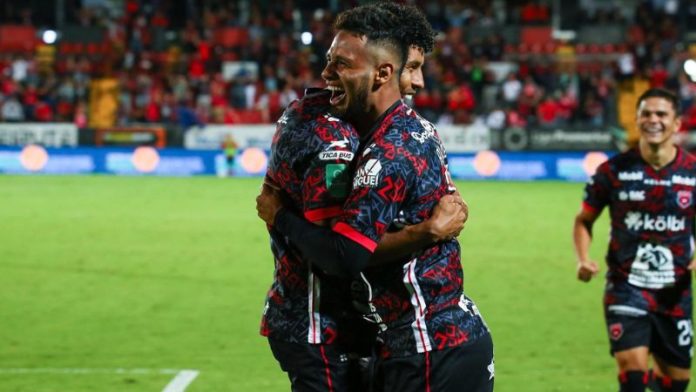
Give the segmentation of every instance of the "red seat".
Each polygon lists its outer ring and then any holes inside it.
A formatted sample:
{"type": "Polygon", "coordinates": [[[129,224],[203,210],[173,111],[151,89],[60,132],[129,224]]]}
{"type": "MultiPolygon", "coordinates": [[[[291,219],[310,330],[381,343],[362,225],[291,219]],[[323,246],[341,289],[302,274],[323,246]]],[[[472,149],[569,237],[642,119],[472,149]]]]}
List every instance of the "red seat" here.
{"type": "Polygon", "coordinates": [[[234,27],[226,27],[224,28],[220,28],[215,31],[215,42],[220,45],[226,48],[230,48],[242,46],[247,43],[248,37],[248,30],[244,28],[234,27]]]}
{"type": "Polygon", "coordinates": [[[238,110],[239,120],[240,123],[249,124],[258,124],[263,122],[262,115],[261,111],[255,110],[238,110]]]}
{"type": "Polygon", "coordinates": [[[38,44],[38,40],[35,28],[31,26],[19,25],[0,25],[0,52],[29,52],[34,50],[38,44]]]}
{"type": "Polygon", "coordinates": [[[532,44],[536,43],[542,45],[553,41],[552,34],[552,28],[548,26],[542,26],[538,27],[523,27],[521,30],[521,41],[528,44],[532,44]]]}
{"type": "Polygon", "coordinates": [[[602,45],[601,50],[604,53],[608,54],[612,54],[617,52],[617,49],[614,44],[608,43],[602,45]]]}

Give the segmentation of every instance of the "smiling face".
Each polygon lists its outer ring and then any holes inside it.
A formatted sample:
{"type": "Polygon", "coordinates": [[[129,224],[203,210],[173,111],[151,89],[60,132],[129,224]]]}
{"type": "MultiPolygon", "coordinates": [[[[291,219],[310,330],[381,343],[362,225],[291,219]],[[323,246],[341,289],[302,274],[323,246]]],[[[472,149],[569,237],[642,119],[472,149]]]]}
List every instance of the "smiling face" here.
{"type": "Polygon", "coordinates": [[[327,53],[327,63],[322,73],[322,77],[327,84],[327,88],[333,92],[330,101],[333,114],[348,121],[357,119],[367,111],[367,104],[368,94],[375,68],[369,50],[366,45],[368,41],[366,37],[348,31],[340,30],[336,35],[327,53]]]}
{"type": "Polygon", "coordinates": [[[423,49],[412,45],[409,48],[406,64],[400,76],[399,85],[401,95],[410,103],[419,88],[420,89],[424,87],[424,79],[422,69],[425,59],[425,55],[423,49]]]}
{"type": "Polygon", "coordinates": [[[641,101],[637,111],[637,124],[641,134],[641,138],[647,143],[655,147],[671,143],[671,136],[681,127],[681,119],[676,114],[675,109],[670,101],[661,97],[648,97],[641,101]]]}

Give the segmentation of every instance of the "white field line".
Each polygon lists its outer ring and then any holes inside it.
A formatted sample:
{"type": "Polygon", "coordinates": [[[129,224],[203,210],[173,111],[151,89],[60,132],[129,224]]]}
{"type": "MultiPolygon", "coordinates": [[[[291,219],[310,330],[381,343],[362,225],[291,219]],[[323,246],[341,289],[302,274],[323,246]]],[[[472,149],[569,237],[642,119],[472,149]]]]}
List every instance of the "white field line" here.
{"type": "Polygon", "coordinates": [[[181,392],[185,391],[189,384],[198,376],[199,372],[196,370],[181,370],[170,382],[165,388],[162,392],[181,392]]]}
{"type": "Polygon", "coordinates": [[[0,374],[81,374],[129,374],[136,375],[159,374],[164,374],[168,375],[175,374],[175,376],[161,392],[184,392],[191,383],[199,374],[199,370],[184,369],[186,370],[168,369],[156,369],[136,368],[132,369],[120,368],[107,369],[91,368],[0,368],[0,374]]]}

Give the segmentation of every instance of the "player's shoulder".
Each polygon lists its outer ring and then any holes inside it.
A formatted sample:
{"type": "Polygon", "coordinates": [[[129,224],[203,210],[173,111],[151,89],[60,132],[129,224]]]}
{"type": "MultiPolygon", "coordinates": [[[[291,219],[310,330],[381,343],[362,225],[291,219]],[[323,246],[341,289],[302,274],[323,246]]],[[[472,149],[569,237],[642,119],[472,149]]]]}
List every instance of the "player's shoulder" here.
{"type": "Polygon", "coordinates": [[[626,151],[616,154],[610,158],[604,163],[600,166],[607,166],[612,169],[617,170],[626,168],[634,166],[643,162],[639,152],[638,148],[633,148],[626,151]]]}
{"type": "Polygon", "coordinates": [[[288,116],[301,117],[305,120],[309,119],[317,115],[317,114],[327,112],[330,107],[330,91],[323,89],[307,89],[303,97],[292,102],[285,111],[284,116],[287,114],[288,116]]]}
{"type": "Polygon", "coordinates": [[[397,108],[391,126],[393,132],[407,133],[416,140],[422,143],[428,139],[437,136],[436,126],[420,115],[412,108],[406,105],[402,102],[400,107],[397,108]]]}
{"type": "Polygon", "coordinates": [[[357,133],[351,124],[331,115],[330,110],[330,91],[323,89],[308,89],[306,95],[300,99],[293,101],[283,113],[276,124],[287,133],[304,133],[315,129],[320,128],[330,133],[351,136],[354,134],[357,139],[357,133]]]}
{"type": "Polygon", "coordinates": [[[679,159],[680,166],[682,166],[692,170],[696,170],[696,156],[688,151],[680,147],[677,147],[679,159]]]}

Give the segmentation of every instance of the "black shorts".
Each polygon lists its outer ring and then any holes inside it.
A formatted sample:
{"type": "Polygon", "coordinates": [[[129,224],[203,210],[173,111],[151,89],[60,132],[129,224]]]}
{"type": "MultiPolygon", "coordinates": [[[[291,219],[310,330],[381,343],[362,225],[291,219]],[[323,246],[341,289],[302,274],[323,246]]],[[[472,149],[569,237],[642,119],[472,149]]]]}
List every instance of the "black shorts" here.
{"type": "Polygon", "coordinates": [[[369,380],[368,365],[366,361],[347,354],[334,345],[318,344],[305,344],[291,343],[269,338],[269,344],[274,356],[290,379],[292,392],[364,392],[368,390],[369,380]]]}
{"type": "Polygon", "coordinates": [[[376,375],[374,382],[375,392],[422,392],[426,391],[441,392],[493,392],[494,376],[493,344],[490,333],[469,344],[405,357],[383,359],[377,360],[376,375]]]}
{"type": "Polygon", "coordinates": [[[605,317],[612,355],[616,352],[642,346],[648,347],[651,353],[670,365],[683,368],[690,368],[693,349],[693,336],[692,321],[690,317],[674,317],[648,312],[644,315],[632,315],[618,314],[607,311],[605,317]]]}

